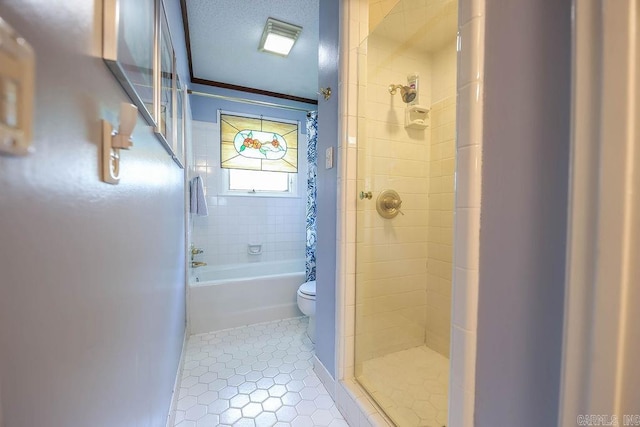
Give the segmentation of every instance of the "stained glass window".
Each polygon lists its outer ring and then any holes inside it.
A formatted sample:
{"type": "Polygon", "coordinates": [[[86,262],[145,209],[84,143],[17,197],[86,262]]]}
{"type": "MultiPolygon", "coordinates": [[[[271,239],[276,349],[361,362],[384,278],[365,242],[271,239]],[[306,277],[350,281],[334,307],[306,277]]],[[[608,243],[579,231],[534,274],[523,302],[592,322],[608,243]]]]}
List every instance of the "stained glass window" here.
{"type": "Polygon", "coordinates": [[[279,172],[297,172],[298,162],[298,124],[227,114],[220,114],[221,147],[221,168],[279,172]]]}

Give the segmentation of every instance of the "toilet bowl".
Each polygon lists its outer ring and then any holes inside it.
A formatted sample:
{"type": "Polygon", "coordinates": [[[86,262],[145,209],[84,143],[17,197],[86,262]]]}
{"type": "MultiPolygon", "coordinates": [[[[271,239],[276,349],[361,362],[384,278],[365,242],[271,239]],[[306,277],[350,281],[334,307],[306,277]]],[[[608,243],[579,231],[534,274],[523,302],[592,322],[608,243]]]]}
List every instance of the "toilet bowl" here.
{"type": "Polygon", "coordinates": [[[310,281],[302,284],[297,291],[297,303],[300,310],[303,314],[309,317],[309,322],[307,330],[307,334],[311,341],[315,343],[315,325],[316,303],[316,281],[310,281]]]}

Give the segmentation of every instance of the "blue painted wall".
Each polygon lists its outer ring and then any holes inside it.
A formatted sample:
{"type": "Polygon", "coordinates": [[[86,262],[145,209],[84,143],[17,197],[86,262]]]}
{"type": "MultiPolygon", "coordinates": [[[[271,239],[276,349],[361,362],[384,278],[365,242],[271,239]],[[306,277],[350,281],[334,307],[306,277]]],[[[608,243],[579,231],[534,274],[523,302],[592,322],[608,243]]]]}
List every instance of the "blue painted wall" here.
{"type": "Polygon", "coordinates": [[[319,27],[320,34],[319,59],[319,87],[332,87],[333,95],[329,101],[320,100],[318,107],[318,151],[317,232],[318,236],[316,257],[317,265],[317,285],[316,308],[317,314],[316,355],[331,374],[335,377],[336,367],[335,361],[336,319],[336,271],[337,169],[338,158],[337,153],[337,146],[339,135],[338,108],[339,102],[338,84],[339,56],[339,40],[340,4],[339,0],[322,0],[320,4],[319,27]],[[325,169],[326,149],[331,147],[334,152],[334,168],[325,169]]]}
{"type": "Polygon", "coordinates": [[[485,75],[482,198],[482,212],[480,228],[480,259],[475,425],[479,427],[498,426],[536,427],[557,425],[562,343],[570,136],[571,40],[571,1],[488,0],[486,18],[485,75]]]}
{"type": "MultiPolygon", "coordinates": [[[[33,134],[34,153],[24,158],[0,157],[0,377],[1,384],[0,425],[8,427],[133,426],[157,427],[165,425],[184,335],[185,317],[184,171],[177,167],[140,115],[134,132],[132,149],[122,153],[120,185],[110,185],[100,181],[101,117],[115,117],[122,102],[130,101],[101,58],[102,1],[72,0],[1,0],[0,15],[32,44],[36,57],[36,82],[33,134]]],[[[184,50],[177,39],[173,42],[178,51],[184,50]]],[[[176,39],[181,32],[172,27],[176,39]]]]}

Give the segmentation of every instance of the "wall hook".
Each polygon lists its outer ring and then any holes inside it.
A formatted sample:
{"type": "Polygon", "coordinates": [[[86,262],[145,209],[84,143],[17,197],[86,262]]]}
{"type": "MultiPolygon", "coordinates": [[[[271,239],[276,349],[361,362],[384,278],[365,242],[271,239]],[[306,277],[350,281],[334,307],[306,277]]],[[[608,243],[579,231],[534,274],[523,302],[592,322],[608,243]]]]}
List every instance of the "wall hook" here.
{"type": "Polygon", "coordinates": [[[328,88],[320,88],[320,92],[317,94],[321,94],[324,97],[325,101],[329,100],[332,94],[332,90],[331,87],[326,87],[328,88]]]}
{"type": "Polygon", "coordinates": [[[137,121],[137,114],[138,110],[135,105],[122,102],[120,112],[120,124],[117,132],[113,130],[112,124],[105,120],[102,121],[103,132],[102,145],[102,180],[107,183],[114,184],[118,184],[120,179],[120,149],[128,150],[133,144],[131,139],[131,135],[137,121]]]}

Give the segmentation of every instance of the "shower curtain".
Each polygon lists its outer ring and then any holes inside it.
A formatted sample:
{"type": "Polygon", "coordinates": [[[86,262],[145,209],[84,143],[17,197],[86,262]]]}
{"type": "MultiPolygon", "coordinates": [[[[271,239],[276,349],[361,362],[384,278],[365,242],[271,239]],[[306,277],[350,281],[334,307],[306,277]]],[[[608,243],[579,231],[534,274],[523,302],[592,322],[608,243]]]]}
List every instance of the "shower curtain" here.
{"type": "Polygon", "coordinates": [[[317,112],[312,112],[307,115],[307,121],[306,125],[307,131],[307,163],[308,167],[307,180],[306,230],[306,281],[311,281],[316,279],[316,260],[315,256],[316,250],[316,200],[317,190],[316,186],[317,176],[317,112]]]}

